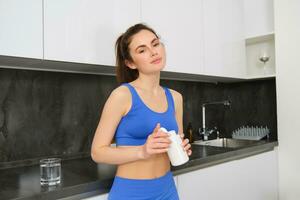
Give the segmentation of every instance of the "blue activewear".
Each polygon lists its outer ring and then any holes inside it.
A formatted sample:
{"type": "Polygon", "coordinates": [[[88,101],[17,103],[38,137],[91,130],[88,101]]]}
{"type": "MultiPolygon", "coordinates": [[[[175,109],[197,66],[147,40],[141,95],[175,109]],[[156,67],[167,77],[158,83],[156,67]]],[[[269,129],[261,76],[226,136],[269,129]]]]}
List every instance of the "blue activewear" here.
{"type": "Polygon", "coordinates": [[[171,93],[168,88],[164,87],[166,98],[167,98],[168,106],[167,110],[164,112],[156,112],[152,110],[146,105],[144,103],[138,94],[133,86],[128,83],[121,84],[127,86],[131,92],[132,100],[132,104],[130,109],[126,115],[122,117],[118,126],[116,130],[115,137],[117,147],[121,145],[131,146],[142,145],[146,142],[147,138],[153,131],[158,123],[160,123],[160,126],[165,128],[169,131],[174,129],[177,134],[178,132],[178,127],[175,116],[175,110],[173,98],[171,93]]]}
{"type": "MultiPolygon", "coordinates": [[[[123,116],[116,130],[115,137],[117,147],[122,145],[129,146],[144,145],[148,137],[154,130],[157,124],[160,123],[160,125],[168,130],[174,130],[178,133],[178,126],[176,120],[174,102],[171,93],[168,88],[164,87],[165,94],[167,99],[168,107],[165,112],[156,112],[150,109],[142,100],[133,86],[128,83],[124,83],[123,85],[129,88],[132,98],[132,102],[131,107],[127,114],[123,116]]],[[[157,178],[149,179],[132,179],[116,176],[109,194],[108,200],[179,200],[177,191],[172,174],[169,170],[165,175],[157,178]]]]}
{"type": "Polygon", "coordinates": [[[112,188],[109,194],[108,200],[179,200],[179,199],[172,173],[169,171],[163,176],[158,178],[152,179],[129,179],[116,176],[114,180],[112,188]]]}

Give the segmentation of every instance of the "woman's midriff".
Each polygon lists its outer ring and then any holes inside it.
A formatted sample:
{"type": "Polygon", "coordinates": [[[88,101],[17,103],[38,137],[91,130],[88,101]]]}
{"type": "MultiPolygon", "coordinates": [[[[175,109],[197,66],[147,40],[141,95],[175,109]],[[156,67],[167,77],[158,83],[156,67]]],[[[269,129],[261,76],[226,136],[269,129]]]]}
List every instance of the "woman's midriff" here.
{"type": "Polygon", "coordinates": [[[170,162],[167,153],[160,153],[162,154],[157,154],[153,155],[149,158],[144,160],[140,160],[132,162],[119,165],[117,171],[116,176],[133,179],[150,179],[157,178],[163,176],[169,171],[170,171],[170,162]]]}

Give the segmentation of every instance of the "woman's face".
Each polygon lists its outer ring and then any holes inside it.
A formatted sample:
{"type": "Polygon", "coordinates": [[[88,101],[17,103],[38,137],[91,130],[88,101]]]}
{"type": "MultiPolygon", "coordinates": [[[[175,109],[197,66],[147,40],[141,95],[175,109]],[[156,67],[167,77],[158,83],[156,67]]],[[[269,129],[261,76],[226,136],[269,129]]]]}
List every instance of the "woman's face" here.
{"type": "Polygon", "coordinates": [[[132,36],[132,40],[130,44],[129,45],[129,49],[132,60],[132,62],[128,61],[126,63],[127,66],[133,69],[138,69],[138,71],[142,73],[147,74],[155,73],[160,71],[164,68],[166,61],[166,57],[164,45],[160,42],[159,38],[157,38],[155,34],[154,34],[150,31],[146,30],[142,30],[136,34],[132,36]]]}

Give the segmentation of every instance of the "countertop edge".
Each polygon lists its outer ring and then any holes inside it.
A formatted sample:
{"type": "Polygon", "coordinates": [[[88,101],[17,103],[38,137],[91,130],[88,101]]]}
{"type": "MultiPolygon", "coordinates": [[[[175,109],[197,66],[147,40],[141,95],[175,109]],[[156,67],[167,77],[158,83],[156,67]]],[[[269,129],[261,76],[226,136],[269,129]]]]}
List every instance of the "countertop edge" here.
{"type": "MultiPolygon", "coordinates": [[[[270,151],[274,150],[275,147],[278,146],[278,141],[273,141],[275,142],[271,142],[254,146],[246,147],[213,155],[203,158],[197,158],[189,161],[187,165],[183,165],[178,168],[175,167],[171,170],[174,176],[175,176],[193,171],[212,166],[231,161],[245,158],[251,156],[270,151]]],[[[91,197],[97,195],[106,194],[109,192],[113,179],[109,179],[104,181],[95,181],[68,187],[57,190],[51,191],[44,193],[37,194],[33,196],[27,197],[20,197],[14,199],[18,200],[47,199],[73,200],[91,197]]]]}
{"type": "Polygon", "coordinates": [[[190,161],[190,166],[180,169],[176,169],[172,171],[174,176],[175,176],[193,171],[204,168],[228,162],[245,158],[256,155],[262,153],[274,150],[274,147],[278,146],[278,142],[276,141],[277,142],[273,142],[265,144],[254,146],[238,149],[231,151],[222,153],[207,157],[208,158],[201,158],[190,161]]]}

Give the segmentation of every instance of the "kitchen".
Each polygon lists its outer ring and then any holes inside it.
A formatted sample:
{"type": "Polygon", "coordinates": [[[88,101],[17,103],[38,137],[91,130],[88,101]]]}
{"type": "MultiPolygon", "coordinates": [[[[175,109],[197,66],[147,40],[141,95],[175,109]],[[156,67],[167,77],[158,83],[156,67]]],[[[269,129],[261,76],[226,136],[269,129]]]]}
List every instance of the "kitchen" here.
{"type": "MultiPolygon", "coordinates": [[[[299,27],[299,3],[295,1],[284,2],[277,0],[252,1],[248,0],[241,1],[235,0],[226,1],[216,0],[186,1],[155,1],[137,0],[123,1],[43,0],[18,1],[14,0],[0,0],[0,86],[1,90],[0,99],[1,110],[0,115],[0,186],[0,199],[106,199],[112,180],[115,167],[93,163],[90,158],[91,141],[105,100],[116,85],[114,73],[115,69],[114,43],[118,35],[132,24],[144,22],[150,25],[159,33],[167,50],[167,66],[161,74],[161,84],[180,91],[184,98],[184,131],[192,121],[194,140],[203,139],[198,130],[203,126],[202,103],[227,100],[232,104],[228,107],[217,105],[207,106],[205,120],[208,128],[217,127],[221,138],[231,138],[233,132],[245,126],[252,127],[268,127],[270,131],[268,140],[252,145],[230,148],[196,144],[192,145],[193,153],[188,164],[172,168],[180,199],[298,199],[300,178],[296,170],[300,163],[296,153],[298,136],[294,134],[297,122],[299,106],[296,102],[300,95],[296,89],[299,83],[297,76],[296,61],[299,27]],[[54,156],[62,157],[62,183],[56,187],[40,187],[38,159],[54,156]]],[[[207,136],[210,141],[215,140],[216,133],[207,136]]]]}

